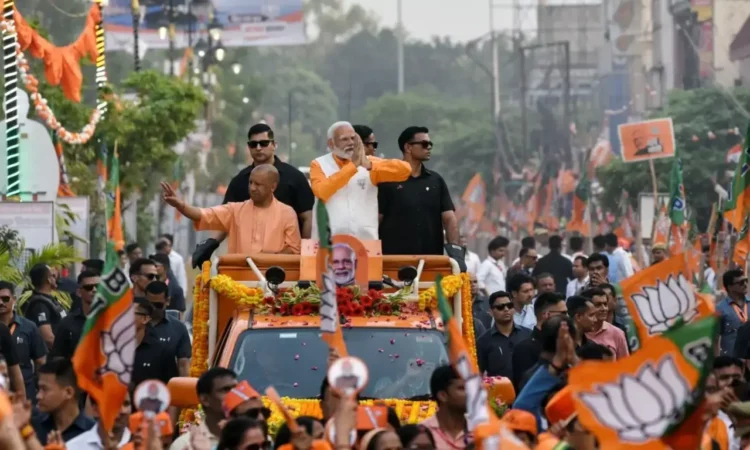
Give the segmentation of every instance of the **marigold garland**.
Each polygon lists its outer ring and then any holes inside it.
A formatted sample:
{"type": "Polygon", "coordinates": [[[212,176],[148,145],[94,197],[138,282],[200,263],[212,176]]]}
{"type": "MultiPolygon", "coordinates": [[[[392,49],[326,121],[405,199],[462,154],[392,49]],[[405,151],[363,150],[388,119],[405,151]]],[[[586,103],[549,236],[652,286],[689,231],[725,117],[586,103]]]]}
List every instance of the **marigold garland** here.
{"type": "Polygon", "coordinates": [[[461,273],[460,277],[462,282],[461,291],[462,310],[461,310],[463,325],[463,336],[471,357],[475,365],[478,365],[474,328],[471,287],[470,276],[466,273],[461,273]]]}
{"type": "Polygon", "coordinates": [[[215,290],[218,294],[233,300],[237,307],[248,308],[252,308],[263,303],[264,298],[262,289],[249,287],[237,282],[227,275],[217,275],[210,279],[210,287],[215,290]]]}
{"type": "MultiPolygon", "coordinates": [[[[198,377],[206,371],[208,367],[208,339],[209,305],[209,296],[208,281],[210,277],[210,271],[211,263],[207,261],[203,264],[201,273],[196,278],[193,294],[193,340],[192,347],[191,364],[189,372],[190,377],[198,377]]],[[[182,410],[179,420],[179,424],[187,424],[196,422],[196,410],[192,408],[182,410]]]]}
{"type": "MultiPolygon", "coordinates": [[[[463,278],[459,275],[449,275],[442,278],[441,284],[444,295],[448,298],[456,295],[463,284],[463,278]]],[[[422,312],[428,308],[435,310],[437,307],[437,293],[435,285],[419,293],[419,308],[422,312]]]]}
{"type": "MultiPolygon", "coordinates": [[[[366,400],[359,403],[366,406],[381,405],[394,408],[401,422],[405,424],[412,424],[421,422],[435,414],[437,407],[436,403],[432,401],[410,401],[390,398],[392,399],[366,400]]],[[[310,416],[322,418],[322,412],[319,400],[305,399],[295,399],[287,397],[283,397],[282,402],[289,410],[293,417],[306,416],[310,416]]],[[[276,406],[268,399],[264,397],[263,400],[265,406],[270,408],[272,412],[271,416],[268,421],[269,429],[269,434],[275,435],[278,430],[284,423],[284,419],[276,406]]]]}
{"type": "MultiPolygon", "coordinates": [[[[95,109],[91,112],[88,124],[78,133],[71,132],[65,129],[56,118],[54,113],[48,105],[48,103],[39,92],[38,87],[39,83],[36,77],[31,73],[29,64],[24,54],[20,49],[20,44],[17,44],[16,54],[16,58],[18,66],[19,76],[21,80],[30,94],[30,98],[33,103],[37,115],[44,120],[47,126],[54,131],[59,138],[69,144],[84,144],[90,140],[102,115],[100,109],[95,109]]],[[[13,24],[6,21],[1,21],[0,27],[4,33],[15,33],[15,28],[13,24]]]]}

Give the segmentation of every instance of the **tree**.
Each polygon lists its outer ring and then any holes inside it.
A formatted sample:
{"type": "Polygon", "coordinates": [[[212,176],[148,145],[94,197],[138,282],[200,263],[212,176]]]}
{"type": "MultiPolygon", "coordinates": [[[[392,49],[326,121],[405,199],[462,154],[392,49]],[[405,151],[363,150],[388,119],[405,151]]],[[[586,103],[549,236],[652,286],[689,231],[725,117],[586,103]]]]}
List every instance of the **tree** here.
{"type": "MultiPolygon", "coordinates": [[[[725,157],[728,150],[742,140],[747,120],[743,118],[734,102],[720,88],[707,88],[686,91],[678,90],[670,91],[667,106],[652,117],[672,117],[677,150],[683,161],[684,181],[688,208],[692,216],[697,218],[699,228],[704,231],[709,220],[711,206],[717,199],[710,179],[714,178],[725,185],[728,180],[725,172],[734,170],[733,166],[726,164],[725,157]],[[740,135],[726,132],[739,126],[740,135]],[[709,138],[709,132],[715,133],[715,138],[709,138]]],[[[639,193],[653,193],[652,184],[647,163],[623,163],[618,159],[599,172],[598,179],[604,189],[602,200],[605,207],[615,212],[623,191],[628,193],[633,202],[637,201],[639,193]]],[[[665,192],[668,188],[672,159],[655,160],[659,192],[665,192]]],[[[750,108],[750,89],[741,88],[731,91],[745,109],[750,108]]]]}

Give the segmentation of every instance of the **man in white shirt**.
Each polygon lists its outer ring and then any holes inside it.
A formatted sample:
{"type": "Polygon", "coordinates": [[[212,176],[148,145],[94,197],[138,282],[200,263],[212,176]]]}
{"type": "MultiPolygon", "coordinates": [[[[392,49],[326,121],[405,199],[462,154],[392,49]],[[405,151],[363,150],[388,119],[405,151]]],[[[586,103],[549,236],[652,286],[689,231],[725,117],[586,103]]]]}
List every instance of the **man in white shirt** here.
{"type": "MultiPolygon", "coordinates": [[[[98,419],[96,425],[89,430],[66,442],[65,445],[66,450],[103,450],[111,448],[111,445],[105,445],[105,443],[118,442],[117,449],[125,446],[131,439],[131,433],[128,428],[131,411],[131,398],[129,392],[120,407],[120,411],[115,420],[111,433],[107,433],[98,419]]],[[[95,416],[99,417],[99,410],[93,398],[89,397],[95,416]]]]}
{"type": "Polygon", "coordinates": [[[488,257],[480,264],[477,274],[477,279],[480,287],[488,296],[495,292],[506,290],[506,268],[503,261],[509,240],[501,235],[491,240],[488,246],[488,257]]]}
{"type": "Polygon", "coordinates": [[[535,286],[533,278],[520,272],[509,279],[509,291],[514,307],[514,322],[516,326],[525,328],[529,330],[533,330],[537,323],[532,302],[535,292],[535,286]]]}
{"type": "Polygon", "coordinates": [[[618,238],[614,233],[609,233],[604,237],[605,241],[605,249],[608,255],[610,255],[609,279],[610,283],[619,283],[634,274],[634,270],[630,256],[631,255],[627,252],[619,245],[618,238]]]}
{"type": "Polygon", "coordinates": [[[184,293],[188,293],[188,286],[187,277],[184,259],[180,254],[173,250],[173,246],[174,238],[172,234],[162,234],[160,240],[157,244],[157,250],[168,255],[170,262],[170,268],[177,279],[179,285],[182,289],[184,293]],[[161,251],[159,245],[163,242],[167,245],[162,244],[161,251]]]}
{"type": "Polygon", "coordinates": [[[461,234],[459,237],[459,245],[465,249],[465,261],[467,268],[467,273],[477,276],[481,262],[478,255],[467,248],[467,238],[465,234],[461,234]]]}
{"type": "Polygon", "coordinates": [[[587,256],[579,255],[574,258],[573,265],[573,270],[574,278],[568,282],[566,289],[566,298],[576,295],[588,284],[589,280],[587,266],[587,256]]]}

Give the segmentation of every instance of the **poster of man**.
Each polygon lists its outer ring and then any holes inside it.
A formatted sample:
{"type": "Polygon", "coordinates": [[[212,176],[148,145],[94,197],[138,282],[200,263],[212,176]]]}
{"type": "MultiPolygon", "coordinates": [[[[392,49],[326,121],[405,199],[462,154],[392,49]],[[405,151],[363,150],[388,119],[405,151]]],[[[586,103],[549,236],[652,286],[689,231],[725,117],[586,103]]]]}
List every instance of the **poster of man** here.
{"type": "Polygon", "coordinates": [[[675,156],[675,145],[672,118],[663,118],[639,122],[629,123],[619,125],[618,130],[622,153],[623,162],[632,162],[671,157],[675,156]]]}
{"type": "Polygon", "coordinates": [[[334,279],[338,287],[344,287],[354,284],[357,265],[357,258],[356,253],[350,245],[342,243],[332,245],[331,264],[334,274],[334,279]]]}

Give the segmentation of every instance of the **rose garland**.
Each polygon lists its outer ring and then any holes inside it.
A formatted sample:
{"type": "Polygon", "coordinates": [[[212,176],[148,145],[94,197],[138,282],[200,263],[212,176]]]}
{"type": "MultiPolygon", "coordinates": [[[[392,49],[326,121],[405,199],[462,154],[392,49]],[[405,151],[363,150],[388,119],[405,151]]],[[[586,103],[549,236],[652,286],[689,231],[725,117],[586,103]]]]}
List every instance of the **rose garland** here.
{"type": "MultiPolygon", "coordinates": [[[[459,290],[464,282],[460,275],[450,275],[442,278],[441,284],[443,292],[446,297],[453,297],[459,290]]],[[[419,293],[419,309],[423,311],[428,308],[435,310],[437,307],[437,293],[435,285],[419,293]]]]}

